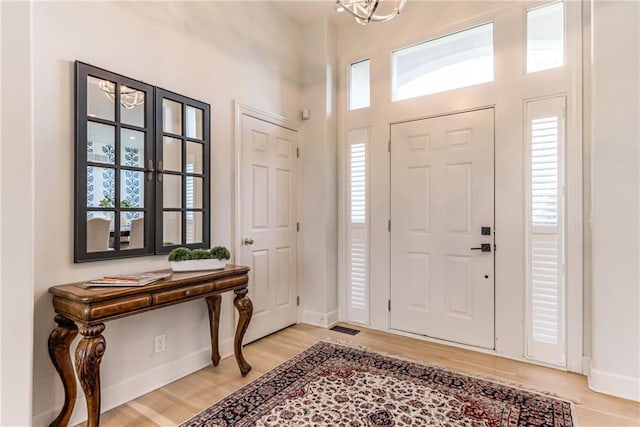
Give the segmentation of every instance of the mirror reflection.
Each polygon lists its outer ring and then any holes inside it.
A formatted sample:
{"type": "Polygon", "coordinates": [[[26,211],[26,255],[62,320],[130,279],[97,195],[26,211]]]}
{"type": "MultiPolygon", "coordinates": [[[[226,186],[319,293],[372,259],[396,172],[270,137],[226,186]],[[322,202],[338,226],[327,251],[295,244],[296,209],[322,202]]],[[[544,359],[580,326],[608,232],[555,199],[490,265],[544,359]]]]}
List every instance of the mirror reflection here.
{"type": "Polygon", "coordinates": [[[163,99],[163,132],[170,133],[177,135],[182,135],[182,104],[168,99],[163,99]]]}
{"type": "Polygon", "coordinates": [[[163,154],[164,162],[163,166],[164,170],[174,171],[178,172],[182,171],[182,140],[165,136],[163,139],[163,154]]]}
{"type": "Polygon", "coordinates": [[[121,249],[125,250],[130,249],[138,249],[144,247],[144,212],[122,212],[120,221],[121,227],[121,249]]]}
{"type": "MultiPolygon", "coordinates": [[[[87,214],[87,239],[86,243],[87,247],[87,252],[103,252],[115,249],[115,211],[89,211],[87,214]]],[[[120,217],[120,249],[124,250],[131,249],[139,249],[144,247],[145,236],[144,233],[144,212],[130,211],[132,212],[121,212],[120,217]]]]}
{"type": "Polygon", "coordinates": [[[122,123],[140,127],[144,127],[145,99],[145,93],[134,88],[131,88],[125,85],[120,85],[120,120],[122,123]]]}
{"type": "Polygon", "coordinates": [[[108,91],[110,90],[115,91],[115,83],[110,81],[96,78],[92,76],[88,76],[87,83],[87,115],[90,117],[95,117],[113,121],[115,116],[115,108],[114,97],[108,97],[108,91]]]}
{"type": "Polygon", "coordinates": [[[197,139],[203,139],[203,110],[190,106],[186,106],[185,128],[187,137],[197,139]]]}
{"type": "Polygon", "coordinates": [[[163,246],[170,246],[182,244],[181,238],[182,232],[182,213],[180,212],[165,211],[163,214],[163,246]]]}
{"type": "Polygon", "coordinates": [[[87,166],[87,207],[96,207],[105,208],[114,207],[115,199],[115,169],[111,168],[91,166],[87,166]]]}
{"type": "Polygon", "coordinates": [[[87,161],[112,164],[115,164],[115,153],[114,149],[115,145],[115,127],[111,125],[107,125],[94,122],[87,122],[87,161]]]}
{"type": "Polygon", "coordinates": [[[186,142],[186,172],[188,173],[203,174],[202,158],[203,160],[203,145],[199,143],[191,142],[186,142]]]}
{"type": "Polygon", "coordinates": [[[87,230],[87,237],[86,242],[87,252],[104,252],[113,249],[113,243],[110,237],[111,230],[113,230],[114,219],[114,212],[96,211],[89,211],[87,214],[86,226],[87,230]]]}
{"type": "Polygon", "coordinates": [[[121,130],[120,153],[120,164],[126,166],[138,167],[143,168],[144,166],[145,153],[144,151],[145,133],[143,132],[122,128],[121,130]]]}
{"type": "Polygon", "coordinates": [[[203,242],[203,216],[202,212],[186,211],[186,243],[199,243],[203,242]]]}
{"type": "Polygon", "coordinates": [[[144,208],[144,172],[140,171],[121,170],[120,185],[120,208],[144,208]]]}
{"type": "Polygon", "coordinates": [[[203,179],[198,177],[188,176],[186,178],[186,209],[202,208],[202,198],[203,194],[202,185],[203,179]]]}
{"type": "Polygon", "coordinates": [[[163,174],[163,208],[182,208],[182,180],[180,175],[163,174]]]}

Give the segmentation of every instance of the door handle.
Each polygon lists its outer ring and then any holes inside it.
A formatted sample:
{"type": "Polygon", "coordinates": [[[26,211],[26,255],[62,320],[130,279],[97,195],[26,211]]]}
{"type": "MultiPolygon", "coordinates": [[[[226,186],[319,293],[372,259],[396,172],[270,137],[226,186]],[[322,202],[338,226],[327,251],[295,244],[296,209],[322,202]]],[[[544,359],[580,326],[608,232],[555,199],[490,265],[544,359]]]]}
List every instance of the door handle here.
{"type": "Polygon", "coordinates": [[[491,252],[491,244],[487,243],[483,243],[482,242],[481,247],[469,248],[472,250],[479,250],[482,252],[491,252]]]}
{"type": "Polygon", "coordinates": [[[163,178],[163,164],[162,160],[158,160],[157,165],[157,178],[158,182],[162,182],[163,178]]]}
{"type": "Polygon", "coordinates": [[[254,241],[252,238],[244,238],[242,242],[243,245],[253,245],[254,241]]]}
{"type": "Polygon", "coordinates": [[[154,170],[153,165],[153,160],[149,159],[147,162],[147,169],[146,167],[147,175],[147,179],[150,181],[154,180],[153,179],[153,174],[154,170]]]}

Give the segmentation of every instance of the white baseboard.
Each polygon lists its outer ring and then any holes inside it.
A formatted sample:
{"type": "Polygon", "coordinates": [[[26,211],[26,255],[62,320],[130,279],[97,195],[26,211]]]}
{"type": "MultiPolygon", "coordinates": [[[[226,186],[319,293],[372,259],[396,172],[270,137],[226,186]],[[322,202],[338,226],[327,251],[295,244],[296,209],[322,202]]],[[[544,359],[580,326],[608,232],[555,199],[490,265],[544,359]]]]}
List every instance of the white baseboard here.
{"type": "Polygon", "coordinates": [[[588,385],[590,389],[594,391],[611,395],[640,402],[640,378],[620,375],[591,368],[588,377],[588,385]]]}
{"type": "MultiPolygon", "coordinates": [[[[147,371],[120,383],[101,389],[101,412],[107,411],[172,382],[182,377],[197,371],[211,364],[211,348],[207,347],[181,358],[147,371]]],[[[78,394],[75,406],[69,425],[75,425],[87,420],[86,403],[82,389],[78,383],[78,394]]],[[[33,427],[48,426],[58,414],[62,406],[62,401],[57,406],[41,413],[32,418],[33,427]]],[[[222,359],[233,354],[233,337],[219,342],[219,349],[222,359]]]]}
{"type": "Polygon", "coordinates": [[[302,323],[325,328],[330,328],[338,323],[338,317],[339,313],[337,309],[327,313],[322,313],[307,311],[303,311],[303,318],[302,323]]]}
{"type": "Polygon", "coordinates": [[[582,360],[582,374],[586,376],[588,376],[591,368],[591,357],[589,356],[583,355],[582,360]]]}

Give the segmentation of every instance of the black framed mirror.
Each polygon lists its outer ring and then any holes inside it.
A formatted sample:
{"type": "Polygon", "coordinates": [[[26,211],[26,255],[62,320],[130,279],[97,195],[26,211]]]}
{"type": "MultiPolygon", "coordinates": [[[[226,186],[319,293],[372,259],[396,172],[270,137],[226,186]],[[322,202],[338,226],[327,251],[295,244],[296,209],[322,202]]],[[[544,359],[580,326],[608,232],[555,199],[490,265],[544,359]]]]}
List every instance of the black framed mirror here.
{"type": "Polygon", "coordinates": [[[210,230],[210,186],[209,169],[210,109],[209,105],[100,68],[76,61],[75,228],[74,261],[79,262],[167,253],[175,246],[208,247],[210,230]]]}

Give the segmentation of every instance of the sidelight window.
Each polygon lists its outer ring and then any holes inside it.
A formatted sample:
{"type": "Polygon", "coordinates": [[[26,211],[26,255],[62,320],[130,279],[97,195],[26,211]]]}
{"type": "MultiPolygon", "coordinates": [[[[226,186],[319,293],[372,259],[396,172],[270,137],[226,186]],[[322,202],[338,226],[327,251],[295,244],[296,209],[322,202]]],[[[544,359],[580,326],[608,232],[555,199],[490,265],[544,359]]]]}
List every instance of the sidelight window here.
{"type": "Polygon", "coordinates": [[[527,246],[527,316],[526,320],[527,338],[526,357],[562,366],[566,363],[565,336],[565,286],[564,265],[563,210],[564,108],[565,100],[563,96],[553,98],[526,102],[528,155],[527,246]]]}
{"type": "Polygon", "coordinates": [[[348,227],[348,313],[348,320],[353,322],[369,324],[369,294],[368,283],[369,259],[368,192],[368,185],[367,181],[368,171],[367,158],[369,134],[369,128],[361,128],[348,132],[349,185],[348,208],[349,212],[348,227]]]}

